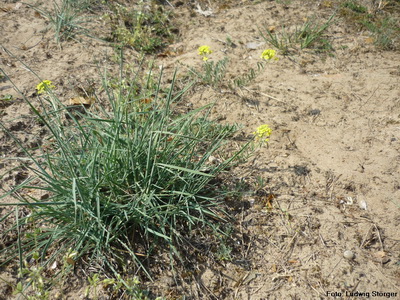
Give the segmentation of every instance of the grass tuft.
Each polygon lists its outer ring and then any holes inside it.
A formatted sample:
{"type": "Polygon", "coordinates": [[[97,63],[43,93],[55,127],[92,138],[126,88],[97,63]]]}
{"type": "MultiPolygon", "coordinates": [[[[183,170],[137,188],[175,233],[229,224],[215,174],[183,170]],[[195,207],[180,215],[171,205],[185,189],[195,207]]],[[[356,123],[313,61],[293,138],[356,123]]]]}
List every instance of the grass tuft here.
{"type": "Polygon", "coordinates": [[[49,11],[45,9],[33,6],[31,7],[34,9],[46,18],[49,22],[49,27],[53,29],[55,34],[55,38],[58,43],[74,38],[78,34],[87,34],[88,30],[81,25],[87,22],[81,15],[81,8],[77,5],[77,1],[67,0],[62,0],[60,4],[53,0],[53,10],[49,11]]]}
{"type": "Polygon", "coordinates": [[[190,86],[178,91],[174,87],[175,75],[170,86],[161,91],[161,74],[154,90],[138,92],[137,85],[118,84],[116,90],[110,87],[109,79],[105,75],[103,85],[109,102],[108,109],[97,104],[89,109],[75,110],[67,109],[50,89],[39,97],[40,107],[35,107],[29,100],[25,99],[38,119],[48,130],[52,144],[44,149],[42,155],[36,157],[11,132],[7,132],[24,152],[33,165],[27,166],[36,176],[28,179],[6,194],[11,194],[19,201],[13,205],[29,207],[30,215],[19,217],[18,231],[22,234],[18,244],[2,250],[2,255],[11,259],[19,254],[28,257],[35,253],[38,261],[45,265],[68,252],[77,253],[73,260],[82,258],[116,274],[125,268],[128,260],[151,277],[143,262],[150,259],[153,253],[166,247],[174,257],[181,257],[181,247],[191,238],[192,230],[199,227],[218,231],[214,223],[223,221],[225,213],[217,196],[207,190],[210,180],[234,163],[246,147],[233,154],[218,164],[209,164],[211,155],[217,156],[229,139],[236,131],[238,127],[218,125],[208,120],[211,104],[183,115],[176,114],[173,108],[190,86]],[[46,199],[34,197],[26,190],[38,190],[46,194],[46,199]],[[153,95],[145,100],[142,95],[153,95]]]}
{"type": "Polygon", "coordinates": [[[322,24],[317,23],[315,19],[311,19],[307,21],[300,27],[295,28],[293,31],[288,31],[284,26],[279,33],[272,32],[266,25],[263,30],[260,30],[260,34],[267,43],[272,45],[276,48],[279,49],[281,54],[286,55],[308,48],[312,48],[319,52],[324,51],[331,51],[332,47],[327,39],[323,35],[332,23],[335,15],[333,14],[327,21],[322,24]]]}

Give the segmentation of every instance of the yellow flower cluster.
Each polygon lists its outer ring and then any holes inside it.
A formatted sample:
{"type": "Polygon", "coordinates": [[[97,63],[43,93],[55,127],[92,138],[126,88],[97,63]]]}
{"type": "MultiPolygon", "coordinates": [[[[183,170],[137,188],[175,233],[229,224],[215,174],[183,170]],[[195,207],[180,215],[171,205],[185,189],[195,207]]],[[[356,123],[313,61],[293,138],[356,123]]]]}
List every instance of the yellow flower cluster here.
{"type": "Polygon", "coordinates": [[[258,127],[255,132],[252,133],[256,136],[255,137],[256,141],[260,141],[260,140],[264,142],[268,142],[269,140],[269,136],[271,135],[272,131],[272,130],[269,126],[265,124],[258,127]]]}
{"type": "Polygon", "coordinates": [[[261,59],[269,60],[274,59],[274,60],[278,60],[278,58],[276,56],[276,51],[271,49],[267,49],[262,52],[261,59]]]}
{"type": "Polygon", "coordinates": [[[36,86],[37,93],[40,94],[41,94],[55,88],[55,87],[50,80],[44,80],[36,86]]]}
{"type": "Polygon", "coordinates": [[[199,47],[198,50],[198,54],[202,56],[203,56],[203,61],[207,61],[208,59],[207,55],[211,54],[213,52],[209,46],[204,45],[204,46],[199,47]]]}

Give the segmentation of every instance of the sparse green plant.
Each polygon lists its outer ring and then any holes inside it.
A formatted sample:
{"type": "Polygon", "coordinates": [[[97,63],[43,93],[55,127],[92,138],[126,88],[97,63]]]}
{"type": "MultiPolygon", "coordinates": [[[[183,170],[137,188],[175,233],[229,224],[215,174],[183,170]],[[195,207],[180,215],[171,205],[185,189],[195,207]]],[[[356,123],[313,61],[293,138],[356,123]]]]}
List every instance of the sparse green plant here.
{"type": "Polygon", "coordinates": [[[231,252],[232,254],[232,248],[225,243],[227,242],[221,242],[219,245],[217,252],[217,256],[219,260],[231,261],[232,259],[231,252]]]}
{"type": "Polygon", "coordinates": [[[71,6],[78,11],[85,11],[83,10],[91,11],[93,7],[93,6],[97,5],[96,6],[100,4],[100,5],[105,3],[105,1],[101,1],[89,0],[69,0],[71,6]]]}
{"type": "Polygon", "coordinates": [[[86,298],[89,297],[90,292],[92,291],[94,299],[97,299],[98,297],[97,291],[99,284],[100,286],[100,280],[99,275],[100,274],[96,273],[91,276],[88,277],[88,281],[89,285],[88,286],[85,290],[85,296],[86,298]]]}
{"type": "Polygon", "coordinates": [[[260,34],[265,41],[281,51],[280,52],[285,55],[307,48],[312,48],[319,51],[329,51],[333,49],[328,41],[324,36],[325,31],[327,30],[332,23],[335,15],[333,13],[327,21],[322,24],[317,23],[315,17],[305,22],[301,27],[297,27],[292,31],[290,32],[283,26],[280,33],[273,32],[265,26],[263,30],[260,30],[260,34]]]}
{"type": "Polygon", "coordinates": [[[236,48],[237,47],[236,45],[230,36],[227,36],[226,39],[226,45],[232,48],[236,48]]]}
{"type": "MultiPolygon", "coordinates": [[[[210,61],[208,56],[213,52],[209,46],[201,46],[198,50],[198,54],[201,55],[204,62],[200,71],[193,68],[189,69],[191,74],[200,79],[201,83],[210,85],[214,87],[218,87],[222,85],[226,74],[227,66],[229,61],[226,56],[222,59],[216,62],[210,61]]],[[[257,68],[256,70],[252,68],[246,73],[235,77],[230,81],[226,81],[225,85],[233,90],[240,88],[248,84],[255,79],[264,67],[264,62],[272,59],[274,60],[278,60],[275,50],[269,49],[263,51],[261,58],[263,62],[257,62],[257,68]]]]}
{"type": "MultiPolygon", "coordinates": [[[[28,263],[28,259],[22,260],[21,237],[21,233],[18,229],[18,250],[20,258],[20,266],[18,276],[20,280],[15,288],[13,293],[14,295],[21,294],[26,298],[32,300],[45,300],[49,299],[49,290],[45,287],[46,281],[44,274],[44,267],[40,261],[41,257],[37,249],[38,241],[38,237],[41,232],[41,228],[34,228],[31,232],[26,234],[26,238],[30,239],[32,241],[33,251],[28,257],[30,258],[28,263]],[[33,295],[25,295],[25,292],[28,287],[31,287],[33,295]]],[[[18,210],[16,208],[16,214],[17,224],[19,223],[18,210]]]]}
{"type": "MultiPolygon", "coordinates": [[[[51,292],[57,289],[62,290],[70,274],[76,258],[77,252],[70,249],[63,255],[62,263],[60,267],[60,271],[54,275],[49,274],[49,269],[46,263],[37,251],[32,253],[30,261],[24,260],[23,265],[20,270],[19,275],[20,280],[14,287],[13,296],[20,295],[29,300],[46,300],[51,299],[51,292]]],[[[85,290],[85,297],[91,297],[91,299],[99,299],[99,289],[102,288],[104,292],[112,297],[117,297],[125,294],[131,297],[130,299],[143,300],[148,300],[148,293],[140,287],[140,283],[137,277],[123,280],[119,273],[114,277],[100,279],[100,274],[96,273],[88,277],[88,285],[85,290]]],[[[33,234],[37,237],[40,230],[36,228],[33,234]]]]}
{"type": "Polygon", "coordinates": [[[264,64],[260,62],[257,62],[257,70],[256,70],[252,68],[245,74],[237,77],[233,79],[233,85],[231,86],[231,90],[232,89],[243,87],[247,85],[255,79],[262,70],[264,68],[264,64]]]}
{"type": "Polygon", "coordinates": [[[150,3],[151,7],[147,6],[141,0],[136,7],[129,8],[120,4],[110,3],[110,7],[113,12],[103,17],[106,19],[112,30],[112,35],[111,40],[124,46],[129,46],[134,48],[138,51],[147,53],[151,53],[156,51],[172,41],[174,28],[171,24],[171,13],[162,7],[161,6],[157,6],[152,2],[150,3]]]}
{"type": "Polygon", "coordinates": [[[292,3],[292,1],[290,0],[275,0],[276,2],[277,3],[285,5],[288,5],[292,3]]]}
{"type": "Polygon", "coordinates": [[[364,20],[360,22],[373,34],[373,36],[375,45],[380,48],[386,50],[392,50],[396,49],[399,38],[400,32],[400,28],[396,20],[392,18],[388,17],[387,18],[379,19],[374,21],[368,20],[364,20]]]}
{"type": "Polygon", "coordinates": [[[194,68],[189,68],[190,74],[198,78],[204,84],[210,85],[214,87],[217,87],[221,85],[226,73],[227,65],[229,61],[227,57],[225,57],[219,61],[215,62],[209,59],[209,55],[213,53],[210,47],[206,45],[198,47],[198,53],[202,58],[203,62],[201,71],[194,68]]]}
{"type": "MultiPolygon", "coordinates": [[[[45,284],[44,269],[41,265],[40,267],[37,262],[35,263],[37,265],[28,266],[30,265],[25,261],[25,267],[21,271],[20,276],[25,276],[27,282],[31,287],[32,285],[33,295],[27,295],[26,298],[32,300],[45,300],[49,299],[49,291],[46,289],[45,284]]],[[[23,282],[19,282],[14,292],[14,295],[20,294],[24,295],[24,287],[22,283],[23,282]]],[[[39,258],[33,258],[33,260],[37,261],[39,258]]],[[[38,256],[39,256],[38,252],[33,254],[38,256]]]]}
{"type": "Polygon", "coordinates": [[[227,225],[222,231],[226,233],[227,234],[217,234],[216,236],[218,243],[217,241],[217,246],[215,250],[215,254],[218,260],[225,261],[230,261],[233,259],[232,254],[233,250],[232,243],[234,243],[232,236],[234,232],[234,230],[232,225],[227,225]]]}
{"type": "MultiPolygon", "coordinates": [[[[124,280],[121,279],[123,278],[119,275],[117,275],[116,278],[107,278],[101,281],[103,288],[112,290],[112,295],[116,296],[122,292],[129,296],[131,300],[132,299],[143,300],[149,300],[148,296],[149,292],[144,290],[140,286],[140,282],[137,276],[124,280]],[[126,288],[125,286],[123,282],[126,282],[126,288]]],[[[160,296],[156,299],[162,299],[160,296]]]]}
{"type": "Polygon", "coordinates": [[[11,101],[13,100],[13,96],[10,94],[6,94],[2,96],[0,96],[0,101],[11,101]]]}
{"type": "Polygon", "coordinates": [[[361,23],[367,19],[371,19],[373,16],[368,11],[368,9],[357,2],[353,0],[354,1],[346,1],[342,3],[339,7],[339,14],[340,16],[345,18],[346,20],[351,22],[358,27],[361,23]]]}
{"type": "Polygon", "coordinates": [[[378,12],[372,9],[371,11],[354,0],[352,1],[346,1],[341,4],[339,12],[341,17],[345,19],[347,23],[359,30],[367,30],[371,32],[371,36],[375,45],[379,48],[385,50],[396,50],[399,46],[399,38],[400,32],[399,19],[395,13],[390,13],[390,11],[397,12],[400,8],[400,3],[396,3],[395,1],[387,1],[382,7],[379,14],[378,12]]]}
{"type": "MultiPolygon", "coordinates": [[[[20,266],[18,276],[19,280],[17,284],[14,288],[13,295],[20,295],[29,300],[45,300],[50,299],[50,293],[52,288],[62,288],[68,275],[70,272],[74,263],[72,260],[76,256],[76,252],[69,249],[65,255],[63,256],[62,263],[56,275],[52,276],[48,274],[49,268],[48,262],[43,255],[40,254],[39,250],[39,240],[41,237],[42,231],[40,227],[35,226],[34,220],[29,216],[23,220],[25,224],[33,229],[25,234],[25,238],[31,241],[32,252],[23,259],[22,239],[24,239],[18,227],[18,240],[17,242],[20,259],[20,266]]],[[[17,227],[19,224],[18,209],[16,209],[17,227]]]]}
{"type": "Polygon", "coordinates": [[[257,70],[251,68],[248,73],[245,74],[237,77],[233,79],[233,86],[231,86],[231,89],[240,88],[248,84],[252,81],[257,77],[264,67],[264,61],[275,60],[279,60],[276,56],[276,51],[271,49],[267,49],[262,52],[261,56],[262,62],[257,62],[257,70]]]}
{"type": "Polygon", "coordinates": [[[202,83],[210,85],[214,87],[220,86],[221,85],[226,73],[227,67],[229,60],[226,56],[224,58],[216,62],[212,61],[205,61],[203,65],[202,66],[202,70],[198,71],[194,69],[190,69],[190,72],[195,75],[200,79],[202,83]]]}
{"type": "Polygon", "coordinates": [[[351,1],[346,1],[341,4],[341,5],[343,8],[347,8],[354,12],[359,13],[367,13],[368,11],[368,9],[364,6],[363,6],[355,1],[356,0],[349,0],[351,1]]]}
{"type": "MultiPolygon", "coordinates": [[[[40,257],[39,252],[33,252],[31,256],[30,263],[26,260],[24,260],[23,265],[20,269],[18,276],[20,280],[17,284],[12,295],[22,294],[25,298],[33,300],[45,300],[49,299],[49,291],[45,286],[47,282],[45,275],[45,269],[43,265],[41,265],[39,261],[40,257]],[[27,288],[32,287],[32,295],[28,295],[27,288]]],[[[37,235],[37,229],[36,231],[35,235],[37,235]]]]}
{"type": "Polygon", "coordinates": [[[258,175],[258,177],[257,175],[255,179],[256,181],[256,190],[263,189],[265,187],[266,181],[262,176],[258,175]]]}

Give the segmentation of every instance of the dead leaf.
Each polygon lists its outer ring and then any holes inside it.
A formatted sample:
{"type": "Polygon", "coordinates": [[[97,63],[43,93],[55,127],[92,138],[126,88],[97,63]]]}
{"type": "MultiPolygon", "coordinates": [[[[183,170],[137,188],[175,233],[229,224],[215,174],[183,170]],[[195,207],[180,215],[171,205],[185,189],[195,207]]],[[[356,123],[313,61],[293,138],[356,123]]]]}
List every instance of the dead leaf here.
{"type": "Polygon", "coordinates": [[[380,259],[386,256],[387,255],[385,251],[378,251],[374,253],[373,256],[378,259],[380,259]]]}
{"type": "Polygon", "coordinates": [[[323,1],[321,5],[323,8],[331,8],[333,5],[332,1],[323,1]]]}
{"type": "Polygon", "coordinates": [[[297,260],[289,260],[288,263],[292,264],[296,264],[301,263],[297,260]]]}
{"type": "Polygon", "coordinates": [[[74,265],[76,261],[70,257],[66,257],[66,262],[71,265],[74,265]]]}
{"type": "Polygon", "coordinates": [[[144,98],[146,99],[142,99],[141,98],[140,103],[144,104],[148,104],[153,102],[153,99],[149,98],[144,98]]]}
{"type": "Polygon", "coordinates": [[[277,271],[277,266],[278,265],[274,264],[270,267],[272,268],[270,269],[272,273],[276,273],[277,271]]]}
{"type": "Polygon", "coordinates": [[[51,270],[53,270],[57,268],[57,261],[54,261],[52,265],[50,267],[51,270]]]}
{"type": "Polygon", "coordinates": [[[369,37],[365,39],[365,43],[369,44],[373,44],[375,40],[374,39],[373,37],[369,37]]]}
{"type": "Polygon", "coordinates": [[[373,254],[374,260],[379,263],[384,264],[388,263],[390,260],[390,259],[385,251],[378,251],[374,253],[373,254]]]}
{"type": "Polygon", "coordinates": [[[91,97],[77,97],[69,99],[69,104],[72,105],[82,105],[89,106],[95,103],[95,98],[91,97]]]}
{"type": "Polygon", "coordinates": [[[45,19],[39,12],[35,11],[34,13],[34,17],[41,19],[45,19]]]}
{"type": "Polygon", "coordinates": [[[1,11],[8,12],[12,10],[13,9],[12,6],[8,5],[10,6],[1,6],[0,9],[1,11]]]}
{"type": "Polygon", "coordinates": [[[273,209],[273,201],[275,197],[275,195],[273,194],[269,194],[267,199],[266,202],[265,206],[270,210],[273,209]]]}
{"type": "Polygon", "coordinates": [[[207,10],[203,10],[199,4],[197,4],[197,10],[194,10],[198,13],[206,17],[212,16],[213,15],[213,11],[211,9],[207,10]]]}

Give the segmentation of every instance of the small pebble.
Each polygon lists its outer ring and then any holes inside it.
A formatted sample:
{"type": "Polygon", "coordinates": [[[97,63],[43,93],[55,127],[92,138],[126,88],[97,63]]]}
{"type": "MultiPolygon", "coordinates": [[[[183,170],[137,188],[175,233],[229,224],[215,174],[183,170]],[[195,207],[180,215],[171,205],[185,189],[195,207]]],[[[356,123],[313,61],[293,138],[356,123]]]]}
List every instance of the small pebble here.
{"type": "Polygon", "coordinates": [[[347,198],[346,196],[346,201],[344,202],[348,205],[353,205],[354,202],[352,197],[348,196],[347,198]]]}
{"type": "Polygon", "coordinates": [[[367,204],[365,200],[361,200],[360,199],[359,204],[360,209],[365,210],[367,210],[367,204]]]}
{"type": "Polygon", "coordinates": [[[247,201],[249,202],[251,206],[253,206],[255,202],[255,199],[253,198],[251,198],[247,201]]]}
{"type": "Polygon", "coordinates": [[[321,112],[321,110],[317,109],[313,109],[311,110],[310,110],[308,114],[311,116],[316,116],[320,114],[321,112]]]}
{"type": "Polygon", "coordinates": [[[214,165],[221,163],[221,161],[217,158],[213,156],[210,156],[208,159],[208,161],[212,164],[216,164],[214,165]]]}
{"type": "Polygon", "coordinates": [[[355,257],[353,252],[349,250],[346,250],[346,252],[345,250],[343,254],[344,258],[345,258],[349,260],[355,259],[353,258],[355,257]]]}

